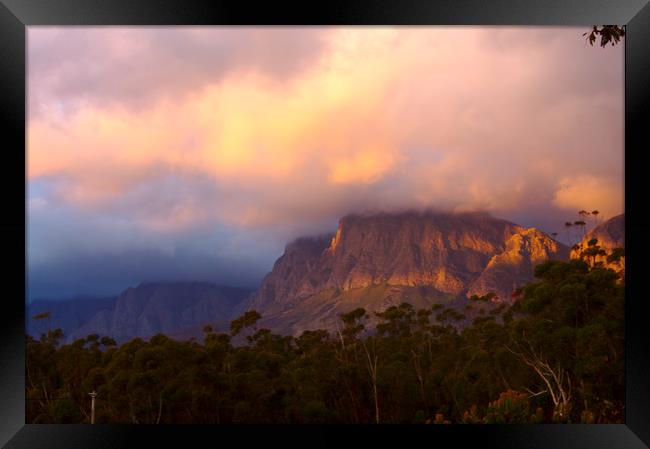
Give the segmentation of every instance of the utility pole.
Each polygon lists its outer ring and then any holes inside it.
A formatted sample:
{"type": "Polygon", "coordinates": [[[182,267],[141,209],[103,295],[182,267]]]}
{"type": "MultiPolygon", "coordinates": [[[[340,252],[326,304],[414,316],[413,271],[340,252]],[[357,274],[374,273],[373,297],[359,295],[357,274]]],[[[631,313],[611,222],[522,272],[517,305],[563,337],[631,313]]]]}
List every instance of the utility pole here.
{"type": "Polygon", "coordinates": [[[94,424],[95,422],[95,399],[97,395],[96,391],[94,391],[90,393],[89,394],[91,398],[91,424],[94,424]]]}

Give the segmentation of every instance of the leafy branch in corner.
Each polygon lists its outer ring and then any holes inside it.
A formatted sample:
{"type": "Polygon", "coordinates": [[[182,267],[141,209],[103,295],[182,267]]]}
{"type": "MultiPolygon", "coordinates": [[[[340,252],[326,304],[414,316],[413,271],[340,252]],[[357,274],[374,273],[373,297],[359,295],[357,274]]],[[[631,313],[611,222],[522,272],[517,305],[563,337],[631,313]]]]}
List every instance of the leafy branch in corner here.
{"type": "Polygon", "coordinates": [[[600,35],[600,46],[604,48],[610,42],[612,46],[618,43],[625,34],[624,26],[610,25],[606,25],[600,26],[594,25],[591,31],[583,34],[586,38],[590,45],[593,45],[600,35]]]}

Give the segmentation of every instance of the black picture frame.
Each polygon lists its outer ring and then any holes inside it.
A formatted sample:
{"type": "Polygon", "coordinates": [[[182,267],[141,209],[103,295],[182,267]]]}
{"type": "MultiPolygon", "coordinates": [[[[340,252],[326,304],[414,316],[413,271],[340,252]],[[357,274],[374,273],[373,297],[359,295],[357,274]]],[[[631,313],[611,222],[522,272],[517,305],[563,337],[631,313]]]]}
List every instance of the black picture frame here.
{"type": "Polygon", "coordinates": [[[416,438],[431,446],[479,445],[483,447],[530,448],[641,449],[650,446],[650,336],[647,330],[647,298],[642,295],[642,279],[648,268],[648,258],[643,251],[650,248],[650,222],[644,215],[644,165],[641,157],[650,147],[645,118],[650,110],[650,8],[647,0],[572,0],[504,0],[408,1],[335,1],[289,5],[267,2],[259,3],[185,0],[0,0],[0,123],[2,127],[3,193],[1,228],[3,237],[4,285],[12,288],[3,297],[0,332],[0,444],[7,448],[80,448],[155,447],[159,448],[214,447],[239,441],[241,446],[251,446],[253,438],[266,445],[298,446],[341,445],[343,440],[371,444],[416,444],[416,438]],[[625,47],[625,202],[628,267],[626,271],[626,405],[625,424],[596,425],[408,426],[293,426],[289,427],[231,426],[41,425],[25,425],[25,311],[24,304],[26,280],[25,237],[26,67],[26,27],[32,25],[234,25],[238,24],[369,25],[572,25],[621,24],[626,26],[625,47]]]}

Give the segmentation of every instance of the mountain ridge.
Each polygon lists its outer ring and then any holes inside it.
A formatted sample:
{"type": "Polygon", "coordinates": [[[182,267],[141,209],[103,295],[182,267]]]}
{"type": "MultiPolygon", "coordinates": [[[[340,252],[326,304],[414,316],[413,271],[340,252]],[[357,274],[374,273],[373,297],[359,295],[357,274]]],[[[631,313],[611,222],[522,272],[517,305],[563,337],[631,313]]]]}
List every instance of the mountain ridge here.
{"type": "MultiPolygon", "coordinates": [[[[176,281],[154,282],[148,281],[128,288],[109,302],[105,301],[98,305],[89,300],[81,304],[88,309],[97,309],[91,314],[86,314],[85,319],[74,321],[71,325],[61,326],[55,325],[61,321],[71,321],[70,315],[74,316],[78,300],[59,301],[59,307],[53,302],[42,301],[42,310],[28,309],[30,318],[35,313],[50,311],[52,316],[51,328],[62,327],[66,342],[71,342],[78,338],[83,338],[90,334],[106,335],[122,342],[137,337],[146,338],[159,333],[172,333],[194,327],[200,328],[206,324],[219,322],[223,327],[228,324],[237,305],[245,301],[253,290],[245,288],[226,286],[203,281],[176,281]]],[[[34,323],[28,322],[27,328],[33,335],[44,331],[43,326],[36,328],[34,323]]]]}
{"type": "Polygon", "coordinates": [[[526,228],[485,213],[461,213],[453,214],[429,211],[417,212],[354,214],[343,217],[329,241],[323,235],[313,239],[303,237],[290,243],[269,274],[263,279],[259,290],[251,296],[247,308],[257,310],[265,317],[261,323],[269,327],[288,328],[282,321],[302,323],[291,332],[322,326],[323,320],[315,316],[312,323],[298,315],[307,313],[304,304],[309,302],[314,310],[324,310],[331,304],[341,312],[347,311],[347,292],[384,285],[393,289],[391,294],[379,295],[373,290],[377,301],[367,304],[371,311],[377,311],[380,305],[393,305],[408,299],[409,287],[425,287],[431,290],[429,306],[441,297],[449,296],[462,298],[475,294],[496,293],[496,301],[508,301],[516,288],[532,280],[535,265],[550,258],[568,259],[569,249],[536,228],[526,228]]]}
{"type": "Polygon", "coordinates": [[[482,212],[459,213],[455,214],[431,211],[408,211],[397,213],[363,213],[346,215],[340,219],[335,232],[300,237],[290,241],[256,290],[219,285],[204,281],[166,282],[144,282],[126,289],[113,300],[114,307],[101,306],[80,325],[77,319],[75,329],[66,333],[68,341],[94,333],[111,336],[119,342],[136,337],[146,338],[160,332],[180,338],[202,337],[202,326],[209,324],[220,331],[227,331],[230,321],[248,310],[257,310],[262,316],[259,326],[288,334],[295,334],[303,330],[323,328],[334,332],[340,323],[339,315],[358,307],[363,307],[371,314],[406,301],[418,308],[427,308],[435,304],[442,304],[463,311],[471,305],[470,296],[494,293],[493,302],[510,302],[514,291],[534,279],[534,266],[548,259],[568,260],[570,255],[567,247],[536,228],[527,228],[482,212]]]}
{"type": "Polygon", "coordinates": [[[60,327],[66,336],[87,322],[100,311],[114,308],[118,296],[85,296],[81,295],[70,298],[46,299],[36,299],[29,303],[26,308],[26,332],[32,335],[36,335],[47,331],[48,326],[54,329],[60,327]],[[50,312],[50,317],[39,320],[34,320],[33,315],[50,312]]]}

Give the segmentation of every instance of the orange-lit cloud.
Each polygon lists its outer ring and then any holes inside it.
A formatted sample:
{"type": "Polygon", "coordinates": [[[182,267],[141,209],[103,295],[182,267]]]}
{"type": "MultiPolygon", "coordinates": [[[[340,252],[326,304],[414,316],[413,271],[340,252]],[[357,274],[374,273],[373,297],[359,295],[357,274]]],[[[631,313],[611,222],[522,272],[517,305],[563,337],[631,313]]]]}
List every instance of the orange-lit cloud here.
{"type": "Polygon", "coordinates": [[[421,27],[395,28],[183,28],[87,28],[61,29],[29,27],[29,58],[28,177],[31,183],[45,183],[32,207],[41,211],[58,205],[110,216],[154,233],[175,233],[214,223],[249,229],[283,228],[302,233],[358,209],[395,209],[413,207],[435,207],[453,210],[489,210],[500,216],[519,216],[548,227],[575,209],[596,208],[613,214],[623,211],[623,47],[593,48],[585,44],[580,28],[421,27]]]}
{"type": "Polygon", "coordinates": [[[567,177],[560,180],[554,199],[554,204],[561,208],[573,211],[598,209],[602,217],[607,218],[617,215],[623,210],[624,200],[621,187],[616,180],[597,177],[583,174],[571,177],[567,177]]]}

